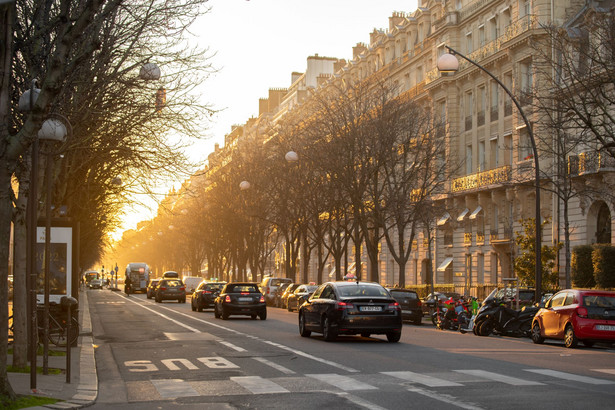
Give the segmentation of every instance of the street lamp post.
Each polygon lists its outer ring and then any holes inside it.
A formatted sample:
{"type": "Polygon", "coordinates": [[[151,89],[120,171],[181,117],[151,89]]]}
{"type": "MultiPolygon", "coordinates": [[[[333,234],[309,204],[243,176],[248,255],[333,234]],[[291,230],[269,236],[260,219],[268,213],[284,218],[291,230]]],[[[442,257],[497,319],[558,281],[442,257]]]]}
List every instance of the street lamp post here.
{"type": "Polygon", "coordinates": [[[542,277],[541,248],[541,228],[540,205],[540,174],[537,147],[533,133],[532,126],[518,101],[507,87],[487,69],[464,55],[445,45],[444,47],[449,51],[438,58],[437,65],[438,70],[442,72],[456,72],[459,68],[459,61],[455,56],[461,57],[487,74],[502,87],[511,99],[517,108],[524,122],[527,129],[533,153],[535,172],[535,299],[538,303],[541,297],[542,277]]]}

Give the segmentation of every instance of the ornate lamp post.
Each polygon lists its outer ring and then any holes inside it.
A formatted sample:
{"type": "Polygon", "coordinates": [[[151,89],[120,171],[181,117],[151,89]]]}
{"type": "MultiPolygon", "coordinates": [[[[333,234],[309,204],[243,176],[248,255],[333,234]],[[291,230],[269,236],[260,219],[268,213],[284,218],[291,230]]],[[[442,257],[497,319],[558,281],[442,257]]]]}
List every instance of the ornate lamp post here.
{"type": "Polygon", "coordinates": [[[542,277],[541,248],[542,241],[541,236],[540,195],[540,174],[537,148],[531,124],[517,99],[507,87],[489,71],[466,56],[447,46],[443,46],[450,52],[440,56],[437,62],[437,67],[439,71],[453,73],[459,70],[459,62],[456,56],[461,57],[487,74],[503,88],[517,108],[526,126],[533,153],[535,173],[535,270],[535,298],[538,303],[541,297],[542,277]]]}

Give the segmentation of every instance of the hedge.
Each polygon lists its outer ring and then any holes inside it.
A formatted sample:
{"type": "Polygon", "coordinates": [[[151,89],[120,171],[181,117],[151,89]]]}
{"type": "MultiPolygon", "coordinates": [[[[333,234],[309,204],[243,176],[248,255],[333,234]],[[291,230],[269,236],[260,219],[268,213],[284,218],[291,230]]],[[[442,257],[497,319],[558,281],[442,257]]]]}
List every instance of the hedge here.
{"type": "Polygon", "coordinates": [[[596,244],[592,253],[592,261],[594,273],[594,280],[598,288],[611,288],[615,287],[615,247],[610,245],[596,244]]]}
{"type": "Polygon", "coordinates": [[[573,286],[581,288],[594,288],[596,284],[594,277],[594,272],[592,258],[592,253],[595,248],[591,245],[580,245],[574,247],[571,256],[571,275],[573,286]]]}

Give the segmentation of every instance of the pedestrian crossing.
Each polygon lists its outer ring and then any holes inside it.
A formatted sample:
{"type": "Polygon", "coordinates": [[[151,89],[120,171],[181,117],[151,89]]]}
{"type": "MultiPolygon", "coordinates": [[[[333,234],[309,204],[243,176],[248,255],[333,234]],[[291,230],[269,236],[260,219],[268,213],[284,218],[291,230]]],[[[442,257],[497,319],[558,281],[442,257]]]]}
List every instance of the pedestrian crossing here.
{"type": "MultiPolygon", "coordinates": [[[[213,396],[259,394],[272,394],[329,391],[346,393],[350,392],[398,389],[400,385],[410,391],[417,388],[448,389],[467,386],[477,383],[500,383],[511,386],[544,386],[552,383],[560,385],[562,381],[591,386],[614,385],[615,381],[598,377],[592,377],[547,369],[521,369],[515,376],[477,369],[459,369],[444,372],[425,374],[408,371],[398,371],[345,375],[334,373],[307,374],[303,375],[293,374],[279,377],[267,378],[259,376],[237,376],[222,380],[184,380],[176,378],[128,382],[133,386],[127,391],[135,393],[128,400],[139,401],[209,395],[213,396]],[[147,397],[138,397],[139,393],[147,397]]],[[[615,374],[615,369],[590,369],[598,374],[615,374]]]]}

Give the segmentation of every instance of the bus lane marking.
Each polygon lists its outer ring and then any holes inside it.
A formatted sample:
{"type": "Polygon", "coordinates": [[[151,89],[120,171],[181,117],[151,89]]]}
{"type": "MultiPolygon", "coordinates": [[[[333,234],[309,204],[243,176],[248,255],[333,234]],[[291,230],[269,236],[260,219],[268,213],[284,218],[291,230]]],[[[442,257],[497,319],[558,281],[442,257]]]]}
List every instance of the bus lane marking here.
{"type": "MultiPolygon", "coordinates": [[[[184,316],[190,319],[243,337],[249,337],[253,339],[290,352],[296,355],[349,372],[350,373],[358,373],[359,370],[328,360],[307,353],[296,349],[244,333],[212,322],[197,318],[188,314],[181,312],[162,306],[160,308],[165,309],[175,314],[184,316]]],[[[142,303],[125,298],[135,304],[187,329],[196,333],[202,333],[200,330],[193,328],[152,309],[147,307],[142,303]]],[[[117,295],[118,297],[122,297],[121,295],[117,295]]]]}

